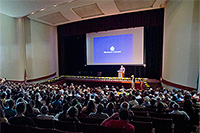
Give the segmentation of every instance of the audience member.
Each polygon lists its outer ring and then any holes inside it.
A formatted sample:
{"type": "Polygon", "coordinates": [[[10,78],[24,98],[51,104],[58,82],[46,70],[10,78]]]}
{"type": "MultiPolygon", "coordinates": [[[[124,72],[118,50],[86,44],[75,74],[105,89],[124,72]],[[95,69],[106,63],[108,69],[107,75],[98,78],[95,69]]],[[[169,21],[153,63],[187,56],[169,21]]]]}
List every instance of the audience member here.
{"type": "Polygon", "coordinates": [[[99,119],[105,119],[109,117],[108,114],[104,113],[103,114],[104,106],[103,104],[99,104],[97,107],[97,111],[94,113],[95,112],[91,112],[89,115],[89,117],[99,119]]]}
{"type": "Polygon", "coordinates": [[[6,99],[6,103],[7,107],[5,107],[4,112],[7,119],[10,119],[8,118],[12,117],[16,115],[16,110],[14,108],[15,103],[14,102],[12,99],[8,99],[7,101],[6,99]]]}
{"type": "Polygon", "coordinates": [[[112,116],[108,118],[104,121],[103,121],[101,125],[103,125],[108,127],[121,128],[119,127],[124,128],[125,126],[126,133],[134,133],[135,129],[135,127],[129,123],[128,124],[129,115],[128,110],[124,109],[120,109],[119,113],[116,113],[112,115],[112,116]],[[116,118],[119,117],[119,120],[114,120],[114,118],[116,118]]]}
{"type": "Polygon", "coordinates": [[[49,111],[47,106],[45,105],[43,105],[40,110],[41,114],[37,115],[36,119],[47,120],[53,120],[56,118],[52,115],[48,115],[48,113],[49,111]]]}
{"type": "Polygon", "coordinates": [[[13,117],[9,118],[9,122],[10,124],[19,125],[24,125],[35,126],[35,124],[31,118],[25,117],[24,112],[25,114],[26,108],[26,107],[25,103],[21,102],[18,102],[16,106],[16,108],[17,114],[13,117]]]}
{"type": "Polygon", "coordinates": [[[185,120],[189,121],[190,119],[190,118],[186,112],[185,111],[181,111],[179,110],[180,106],[176,103],[175,103],[171,106],[173,107],[173,111],[169,114],[173,114],[184,115],[185,116],[185,120]]]}
{"type": "Polygon", "coordinates": [[[0,107],[0,122],[3,123],[8,123],[8,121],[6,117],[5,118],[4,109],[3,111],[0,107]]]}

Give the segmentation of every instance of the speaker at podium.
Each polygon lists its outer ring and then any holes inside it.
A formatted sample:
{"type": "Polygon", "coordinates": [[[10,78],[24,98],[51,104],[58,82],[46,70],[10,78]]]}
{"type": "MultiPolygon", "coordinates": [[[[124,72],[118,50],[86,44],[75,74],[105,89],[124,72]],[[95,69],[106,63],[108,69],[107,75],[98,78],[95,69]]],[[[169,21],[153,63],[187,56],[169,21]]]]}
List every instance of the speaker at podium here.
{"type": "Polygon", "coordinates": [[[119,78],[123,78],[124,77],[123,72],[122,70],[118,70],[117,73],[118,71],[118,76],[119,78]]]}
{"type": "Polygon", "coordinates": [[[118,76],[119,78],[123,78],[125,75],[125,66],[124,68],[122,64],[120,68],[117,72],[118,72],[118,76]]]}

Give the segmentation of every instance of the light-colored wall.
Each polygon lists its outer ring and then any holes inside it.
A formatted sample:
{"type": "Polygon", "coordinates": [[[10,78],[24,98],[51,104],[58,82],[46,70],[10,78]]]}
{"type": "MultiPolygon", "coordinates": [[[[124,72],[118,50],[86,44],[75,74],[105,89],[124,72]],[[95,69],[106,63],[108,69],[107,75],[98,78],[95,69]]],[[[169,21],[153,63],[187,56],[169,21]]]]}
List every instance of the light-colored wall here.
{"type": "Polygon", "coordinates": [[[56,27],[51,26],[34,21],[27,18],[14,18],[1,14],[0,15],[0,78],[5,77],[9,80],[22,81],[24,80],[24,72],[26,68],[26,70],[28,79],[33,79],[46,76],[56,72],[57,70],[57,31],[56,27]]]}
{"type": "Polygon", "coordinates": [[[17,80],[22,81],[24,78],[24,66],[25,62],[24,57],[25,53],[24,52],[25,47],[24,43],[25,43],[24,39],[24,35],[23,33],[24,29],[23,27],[24,23],[23,19],[15,19],[2,14],[0,14],[0,77],[5,77],[8,79],[13,80],[17,80]]]}
{"type": "Polygon", "coordinates": [[[56,45],[57,41],[56,37],[57,31],[56,27],[51,26],[25,18],[26,40],[26,59],[27,73],[28,79],[32,79],[46,76],[53,73],[57,71],[57,58],[56,45]]]}
{"type": "Polygon", "coordinates": [[[163,69],[162,76],[165,80],[181,85],[196,88],[197,82],[197,78],[199,71],[199,15],[199,0],[169,0],[167,4],[166,5],[165,11],[164,26],[164,35],[163,58],[163,69]]]}

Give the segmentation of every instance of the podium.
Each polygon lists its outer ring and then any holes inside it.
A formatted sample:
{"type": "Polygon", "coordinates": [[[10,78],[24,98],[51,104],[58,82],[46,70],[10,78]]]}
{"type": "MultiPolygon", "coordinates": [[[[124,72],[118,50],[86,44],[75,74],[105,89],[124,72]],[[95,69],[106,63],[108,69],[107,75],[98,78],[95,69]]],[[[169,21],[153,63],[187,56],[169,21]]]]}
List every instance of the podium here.
{"type": "Polygon", "coordinates": [[[118,70],[117,73],[118,71],[118,76],[119,78],[123,78],[124,77],[123,72],[122,70],[118,70]]]}

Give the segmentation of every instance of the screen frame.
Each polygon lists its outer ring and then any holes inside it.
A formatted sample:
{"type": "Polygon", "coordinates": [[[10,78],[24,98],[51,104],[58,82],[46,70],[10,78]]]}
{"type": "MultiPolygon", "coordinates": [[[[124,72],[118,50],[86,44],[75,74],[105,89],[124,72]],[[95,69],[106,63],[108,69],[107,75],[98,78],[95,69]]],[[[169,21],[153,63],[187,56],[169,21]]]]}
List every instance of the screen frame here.
{"type": "MultiPolygon", "coordinates": [[[[97,65],[119,65],[123,64],[123,65],[140,66],[146,66],[145,61],[145,56],[146,58],[145,52],[144,35],[144,27],[136,27],[134,28],[116,29],[117,30],[102,31],[98,32],[88,33],[86,35],[86,65],[84,66],[97,65]],[[116,63],[94,63],[94,50],[93,38],[96,37],[112,36],[117,35],[122,35],[124,34],[132,34],[134,35],[133,39],[134,37],[133,47],[137,47],[139,46],[135,44],[141,43],[140,44],[141,50],[140,52],[142,52],[140,61],[142,62],[138,63],[122,63],[124,62],[116,63]],[[90,51],[93,50],[92,52],[90,51]],[[93,62],[91,62],[92,60],[93,62]]],[[[134,49],[136,53],[138,52],[136,48],[132,48],[134,49]]]]}

